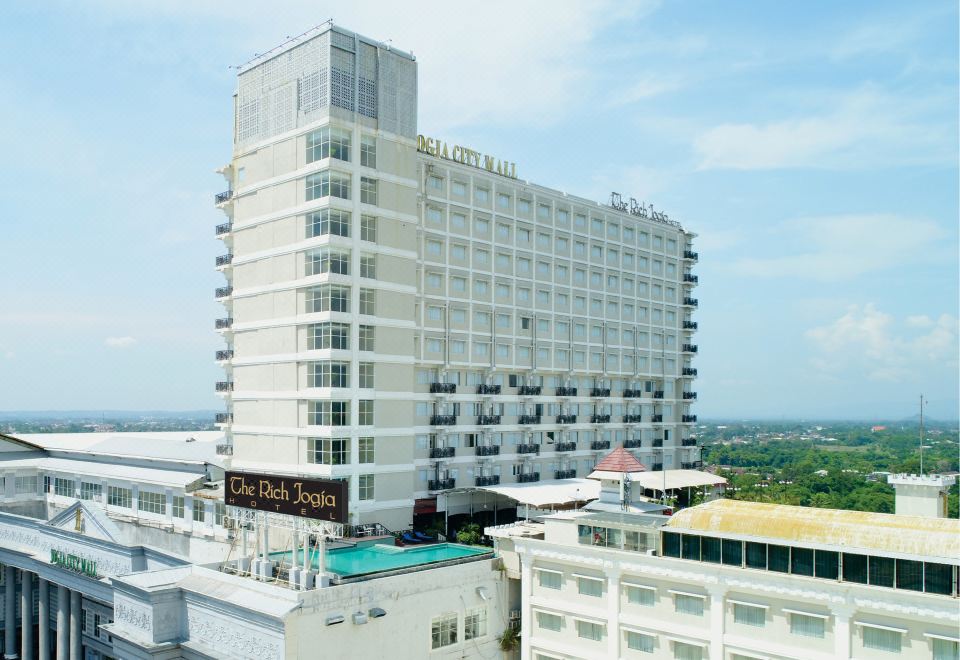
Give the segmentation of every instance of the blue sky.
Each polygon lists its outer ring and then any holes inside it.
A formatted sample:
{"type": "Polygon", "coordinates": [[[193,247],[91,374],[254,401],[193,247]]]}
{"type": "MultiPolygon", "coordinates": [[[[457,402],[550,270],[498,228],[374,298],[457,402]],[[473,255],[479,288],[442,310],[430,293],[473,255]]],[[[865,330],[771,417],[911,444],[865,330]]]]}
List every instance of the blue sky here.
{"type": "Polygon", "coordinates": [[[211,199],[225,184],[213,170],[230,159],[234,66],[327,19],[415,53],[420,65],[420,131],[515,160],[522,178],[604,202],[612,189],[651,202],[699,234],[699,414],[716,417],[899,417],[915,414],[919,393],[926,393],[932,416],[956,419],[958,395],[958,19],[956,2],[642,2],[326,3],[91,0],[87,2],[6,2],[0,27],[8,64],[0,72],[0,238],[4,249],[0,293],[0,409],[217,409],[214,318],[222,314],[212,295],[223,279],[212,267],[222,249],[212,230],[223,218],[211,199]]]}

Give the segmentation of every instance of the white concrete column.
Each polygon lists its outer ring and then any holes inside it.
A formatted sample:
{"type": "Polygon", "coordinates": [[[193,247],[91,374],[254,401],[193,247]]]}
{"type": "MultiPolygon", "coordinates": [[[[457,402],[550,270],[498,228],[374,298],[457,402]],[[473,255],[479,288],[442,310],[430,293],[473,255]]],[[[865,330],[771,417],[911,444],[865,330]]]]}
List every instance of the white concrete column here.
{"type": "Polygon", "coordinates": [[[57,585],[57,619],[56,660],[68,660],[70,598],[70,592],[64,585],[57,585]]]}
{"type": "Polygon", "coordinates": [[[8,660],[18,658],[17,649],[17,636],[16,632],[17,628],[16,611],[16,569],[12,566],[7,565],[4,569],[5,597],[4,624],[5,622],[4,631],[5,641],[4,658],[8,660]]]}
{"type": "Polygon", "coordinates": [[[205,514],[205,518],[204,529],[206,534],[212,535],[214,532],[215,520],[214,505],[214,501],[204,501],[203,503],[205,514]]]}
{"type": "Polygon", "coordinates": [[[69,660],[82,660],[82,642],[81,637],[82,629],[81,616],[82,618],[81,599],[81,593],[72,589],[70,592],[70,616],[69,645],[69,660]]]}
{"type": "Polygon", "coordinates": [[[39,646],[38,660],[50,660],[50,646],[49,633],[50,629],[49,620],[49,584],[47,580],[40,578],[38,582],[38,648],[39,646]]]}
{"type": "Polygon", "coordinates": [[[139,486],[136,484],[131,484],[131,504],[132,514],[135,518],[139,518],[139,486]]]}
{"type": "Polygon", "coordinates": [[[531,597],[533,577],[531,559],[524,552],[519,555],[521,566],[521,650],[520,657],[525,659],[531,657],[531,637],[533,626],[533,612],[531,608],[531,597]]]}
{"type": "Polygon", "coordinates": [[[621,602],[621,588],[620,584],[621,574],[619,569],[606,568],[606,572],[608,588],[608,612],[607,616],[608,624],[608,649],[607,658],[620,658],[621,635],[619,625],[619,618],[621,602]]]}
{"type": "Polygon", "coordinates": [[[851,652],[851,627],[850,622],[854,609],[850,607],[834,608],[834,616],[835,657],[841,660],[848,660],[852,657],[851,652]]]}
{"type": "Polygon", "coordinates": [[[185,494],[184,501],[184,529],[188,532],[192,531],[194,523],[193,514],[195,498],[185,494]]]}
{"type": "Polygon", "coordinates": [[[725,599],[726,589],[718,586],[711,586],[707,588],[710,595],[709,613],[710,621],[710,645],[709,654],[710,660],[723,660],[724,656],[724,645],[723,640],[725,625],[725,599]]]}
{"type": "Polygon", "coordinates": [[[174,495],[172,489],[166,489],[165,496],[165,501],[166,521],[169,525],[173,526],[173,499],[174,495]]]}
{"type": "Polygon", "coordinates": [[[22,660],[33,660],[34,656],[33,651],[33,605],[32,574],[21,570],[21,656],[22,660]]]}

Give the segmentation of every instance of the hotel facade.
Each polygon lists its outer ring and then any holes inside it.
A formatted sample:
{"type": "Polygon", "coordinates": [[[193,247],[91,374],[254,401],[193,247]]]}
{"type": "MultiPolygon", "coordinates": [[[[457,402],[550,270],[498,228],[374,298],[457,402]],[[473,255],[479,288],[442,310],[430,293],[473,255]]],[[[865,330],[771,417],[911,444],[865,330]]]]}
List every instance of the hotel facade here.
{"type": "Polygon", "coordinates": [[[226,252],[216,260],[226,284],[215,293],[227,311],[215,325],[226,343],[216,356],[227,374],[217,386],[227,405],[218,419],[228,439],[222,449],[233,469],[349,479],[351,523],[380,523],[392,530],[408,528],[415,512],[464,511],[482,487],[586,476],[604,453],[621,443],[651,470],[700,467],[699,449],[693,436],[695,297],[693,235],[662,214],[614,195],[605,205],[521,180],[516,162],[417,132],[417,65],[413,56],[329,24],[241,67],[235,96],[234,155],[222,171],[229,189],[216,197],[228,220],[216,228],[226,252]]]}

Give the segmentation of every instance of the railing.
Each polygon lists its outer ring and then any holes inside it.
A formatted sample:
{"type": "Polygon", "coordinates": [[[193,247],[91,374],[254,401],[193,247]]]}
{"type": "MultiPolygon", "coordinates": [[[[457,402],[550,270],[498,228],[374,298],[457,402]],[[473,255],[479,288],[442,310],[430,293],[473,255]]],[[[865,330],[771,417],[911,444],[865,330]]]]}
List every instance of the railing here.
{"type": "Polygon", "coordinates": [[[479,415],[477,419],[477,424],[482,426],[487,425],[497,425],[501,424],[501,415],[479,415]]]}
{"type": "Polygon", "coordinates": [[[576,451],[576,442],[559,442],[554,445],[554,450],[557,452],[561,452],[576,451]]]}
{"type": "Polygon", "coordinates": [[[518,389],[518,394],[522,396],[527,396],[540,395],[542,391],[542,387],[538,385],[521,385],[518,389]]]}
{"type": "Polygon", "coordinates": [[[652,441],[652,447],[656,448],[661,447],[663,447],[663,439],[661,438],[657,438],[652,441]]]}
{"type": "Polygon", "coordinates": [[[577,387],[567,387],[557,387],[555,392],[556,396],[566,397],[569,396],[577,396],[577,387]]]}
{"type": "Polygon", "coordinates": [[[698,305],[698,300],[694,298],[686,297],[683,300],[683,305],[695,307],[699,306],[698,305]]]}
{"type": "Polygon", "coordinates": [[[431,459],[448,458],[454,457],[456,452],[455,447],[435,447],[430,449],[429,456],[431,459]]]}
{"type": "Polygon", "coordinates": [[[683,352],[698,353],[698,346],[691,344],[685,344],[681,347],[683,352]]]}
{"type": "Polygon", "coordinates": [[[232,359],[234,356],[234,351],[231,349],[227,349],[223,350],[217,350],[215,354],[215,361],[224,361],[232,359]]]}
{"type": "Polygon", "coordinates": [[[662,471],[663,469],[663,464],[661,463],[656,463],[652,464],[651,469],[653,471],[662,471]]]}
{"type": "Polygon", "coordinates": [[[697,439],[694,437],[687,438],[683,438],[681,442],[681,446],[686,447],[697,446],[697,439]]]}
{"type": "Polygon", "coordinates": [[[642,414],[626,414],[623,419],[624,423],[642,423],[642,414]]]}
{"type": "Polygon", "coordinates": [[[223,443],[221,444],[217,444],[215,449],[216,455],[221,456],[233,456],[233,445],[228,443],[223,443]]]}
{"type": "Polygon", "coordinates": [[[516,447],[516,454],[539,454],[540,450],[540,445],[536,444],[518,444],[516,447]]]}
{"type": "Polygon", "coordinates": [[[663,415],[661,414],[655,414],[651,416],[651,422],[654,423],[661,423],[663,420],[663,415]]]}
{"type": "Polygon", "coordinates": [[[561,424],[576,423],[577,419],[577,415],[569,414],[561,414],[556,417],[556,423],[561,424]]]}
{"type": "Polygon", "coordinates": [[[518,418],[518,424],[541,424],[541,415],[520,415],[518,418]]]}
{"type": "Polygon", "coordinates": [[[220,381],[215,383],[215,392],[230,392],[234,390],[234,381],[220,381]]]}
{"type": "Polygon", "coordinates": [[[430,418],[430,425],[437,426],[453,425],[457,424],[455,415],[432,415],[430,418]]]}
{"type": "Polygon", "coordinates": [[[229,317],[225,318],[216,319],[215,324],[215,328],[219,330],[222,329],[228,329],[232,327],[233,322],[233,318],[229,317]]]}
{"type": "Polygon", "coordinates": [[[223,192],[215,194],[215,204],[219,205],[228,201],[232,198],[234,194],[232,190],[228,190],[223,192]]]}
{"type": "Polygon", "coordinates": [[[592,388],[590,395],[592,397],[609,397],[611,392],[610,388],[592,388]]]}
{"type": "Polygon", "coordinates": [[[536,482],[540,480],[540,472],[533,472],[531,473],[522,473],[517,476],[517,483],[527,483],[536,482]]]}
{"type": "Polygon", "coordinates": [[[609,423],[611,416],[608,414],[595,414],[590,416],[590,423],[609,423]]]}
{"type": "Polygon", "coordinates": [[[590,445],[591,450],[605,450],[610,448],[610,440],[593,440],[590,445]]]}
{"type": "Polygon", "coordinates": [[[688,283],[698,283],[698,275],[688,274],[685,273],[683,277],[683,282],[688,283]]]}
{"type": "Polygon", "coordinates": [[[428,480],[428,490],[434,491],[439,490],[447,490],[455,487],[455,479],[451,478],[447,478],[443,479],[428,480]]]}
{"type": "Polygon", "coordinates": [[[681,462],[681,469],[698,469],[702,468],[702,461],[694,461],[692,462],[681,462]]]}
{"type": "Polygon", "coordinates": [[[555,479],[565,479],[576,478],[576,469],[568,469],[566,470],[559,470],[555,471],[555,479]]]}
{"type": "Polygon", "coordinates": [[[686,400],[696,400],[698,395],[697,396],[697,392],[683,392],[682,397],[686,400]]]}
{"type": "Polygon", "coordinates": [[[622,397],[627,398],[638,398],[642,397],[642,389],[624,389],[622,397]]]}
{"type": "Polygon", "coordinates": [[[693,251],[685,250],[683,253],[683,258],[695,261],[699,260],[698,259],[698,253],[693,251]]]}
{"type": "Polygon", "coordinates": [[[219,299],[227,297],[231,295],[233,290],[231,286],[225,287],[219,287],[215,289],[215,298],[219,299]]]}
{"type": "Polygon", "coordinates": [[[429,389],[430,393],[435,393],[452,394],[456,392],[456,387],[457,387],[455,383],[447,383],[435,382],[430,384],[430,388],[429,389]]]}
{"type": "Polygon", "coordinates": [[[492,456],[499,455],[500,451],[500,446],[496,445],[482,446],[479,445],[475,447],[475,456],[492,456]]]}
{"type": "Polygon", "coordinates": [[[344,536],[348,538],[358,538],[376,536],[393,536],[394,533],[379,523],[365,523],[356,525],[344,525],[344,536]]]}
{"type": "Polygon", "coordinates": [[[489,486],[499,485],[500,481],[500,475],[491,475],[487,476],[476,476],[476,487],[480,487],[489,486]]]}
{"type": "Polygon", "coordinates": [[[656,399],[663,399],[664,397],[664,391],[660,390],[653,392],[653,398],[656,399]]]}
{"type": "Polygon", "coordinates": [[[233,422],[233,413],[225,412],[221,413],[215,413],[215,424],[228,424],[233,422]]]}
{"type": "Polygon", "coordinates": [[[683,329],[694,330],[698,329],[698,322],[694,321],[683,321],[683,329]]]}
{"type": "Polygon", "coordinates": [[[682,415],[682,422],[685,423],[693,423],[697,422],[697,415],[682,415]]]}
{"type": "Polygon", "coordinates": [[[232,223],[226,223],[220,224],[215,227],[215,236],[221,236],[228,233],[232,231],[232,223]]]}
{"type": "Polygon", "coordinates": [[[639,439],[629,439],[624,441],[623,446],[625,449],[638,448],[642,448],[642,441],[639,439]]]}
{"type": "Polygon", "coordinates": [[[697,368],[684,367],[682,370],[682,376],[697,376],[698,372],[697,368]]]}
{"type": "Polygon", "coordinates": [[[215,263],[217,267],[225,266],[231,264],[233,256],[232,253],[227,253],[216,257],[215,263]]]}
{"type": "Polygon", "coordinates": [[[501,394],[501,385],[481,384],[477,386],[476,393],[482,395],[497,395],[501,394]]]}

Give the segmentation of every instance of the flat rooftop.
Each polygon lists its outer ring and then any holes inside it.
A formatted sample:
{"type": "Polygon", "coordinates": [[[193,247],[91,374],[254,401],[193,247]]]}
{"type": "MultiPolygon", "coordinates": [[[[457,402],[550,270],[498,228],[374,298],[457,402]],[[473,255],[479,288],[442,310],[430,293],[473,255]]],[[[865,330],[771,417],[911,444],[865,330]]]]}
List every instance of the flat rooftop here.
{"type": "Polygon", "coordinates": [[[169,461],[176,460],[195,463],[210,463],[221,465],[222,461],[216,453],[216,444],[224,442],[224,434],[220,431],[179,431],[175,432],[127,432],[63,433],[20,434],[7,436],[49,451],[68,452],[100,456],[113,456],[131,458],[157,459],[169,461]]]}

